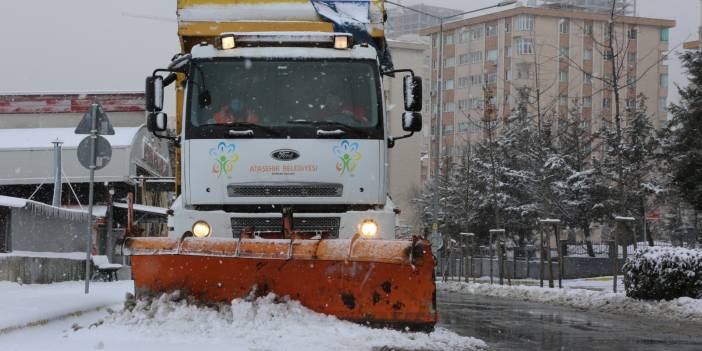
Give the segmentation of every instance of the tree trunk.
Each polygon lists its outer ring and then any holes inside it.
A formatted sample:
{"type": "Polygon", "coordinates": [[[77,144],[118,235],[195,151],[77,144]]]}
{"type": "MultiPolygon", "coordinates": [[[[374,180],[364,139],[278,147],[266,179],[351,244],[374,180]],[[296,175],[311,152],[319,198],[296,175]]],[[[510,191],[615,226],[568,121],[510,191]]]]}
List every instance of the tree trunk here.
{"type": "Polygon", "coordinates": [[[582,228],[584,232],[587,250],[587,253],[589,257],[595,257],[594,249],[593,246],[591,238],[591,232],[589,223],[587,223],[582,226],[582,228]]]}

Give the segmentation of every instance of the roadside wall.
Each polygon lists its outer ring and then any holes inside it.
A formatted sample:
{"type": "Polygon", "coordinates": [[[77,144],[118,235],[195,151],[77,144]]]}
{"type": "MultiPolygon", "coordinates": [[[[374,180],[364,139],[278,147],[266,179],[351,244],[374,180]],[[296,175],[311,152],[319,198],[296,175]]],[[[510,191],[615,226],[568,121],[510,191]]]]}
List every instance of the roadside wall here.
{"type": "Polygon", "coordinates": [[[51,208],[38,211],[30,206],[22,208],[12,208],[10,216],[10,250],[19,251],[60,252],[76,252],[85,251],[87,244],[87,216],[82,214],[75,215],[56,209],[56,213],[47,213],[51,208]]]}
{"type": "Polygon", "coordinates": [[[73,280],[80,280],[84,278],[85,273],[85,260],[79,260],[59,258],[35,257],[7,256],[2,255],[0,258],[0,281],[7,281],[20,282],[24,284],[42,284],[73,280]]]}
{"type": "MultiPolygon", "coordinates": [[[[608,258],[572,257],[565,257],[564,278],[569,279],[588,278],[592,277],[607,276],[612,274],[612,260],[608,258]]],[[[528,264],[523,260],[517,260],[516,266],[514,260],[509,259],[504,262],[506,277],[521,279],[528,278],[535,279],[539,279],[540,273],[540,264],[538,260],[531,260],[528,264]]],[[[496,259],[482,258],[474,258],[472,264],[473,276],[481,277],[490,275],[490,267],[492,264],[492,274],[495,278],[499,276],[499,261],[496,259]]],[[[448,275],[455,276],[464,274],[460,268],[462,264],[460,259],[451,259],[452,266],[449,269],[448,275]]],[[[552,265],[553,278],[557,279],[559,275],[558,261],[554,261],[552,265]]],[[[437,276],[442,276],[441,270],[447,270],[444,264],[440,258],[437,265],[437,276]]],[[[548,279],[550,272],[547,261],[543,263],[544,279],[548,279]]],[[[618,261],[619,272],[624,261],[621,257],[618,261]]],[[[470,259],[467,259],[465,263],[466,271],[470,265],[470,259]]]]}

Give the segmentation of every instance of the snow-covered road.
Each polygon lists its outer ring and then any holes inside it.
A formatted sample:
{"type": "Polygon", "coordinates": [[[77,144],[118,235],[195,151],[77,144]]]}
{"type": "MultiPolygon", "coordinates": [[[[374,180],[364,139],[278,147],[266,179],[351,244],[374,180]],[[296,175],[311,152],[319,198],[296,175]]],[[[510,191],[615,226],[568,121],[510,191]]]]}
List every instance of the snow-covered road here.
{"type": "MultiPolygon", "coordinates": [[[[198,307],[165,296],[152,302],[140,301],[130,310],[123,310],[124,290],[131,282],[105,283],[103,287],[94,286],[91,309],[101,302],[108,303],[110,307],[70,316],[47,323],[0,333],[0,343],[2,351],[54,350],[65,351],[101,349],[108,350],[147,350],[151,351],[206,350],[453,350],[473,350],[486,347],[482,341],[454,333],[444,328],[439,328],[431,334],[402,332],[369,328],[313,312],[292,301],[279,301],[273,295],[253,301],[235,300],[232,304],[217,309],[198,307]],[[123,296],[115,301],[115,296],[123,296]]],[[[0,299],[6,294],[15,298],[10,304],[22,305],[24,300],[36,302],[35,308],[15,308],[14,323],[26,324],[29,317],[21,319],[23,309],[32,311],[32,318],[40,317],[42,309],[54,319],[62,312],[67,312],[68,305],[61,306],[61,300],[72,306],[83,298],[81,281],[41,286],[0,286],[0,299]],[[53,289],[60,298],[51,296],[53,289]]]]}

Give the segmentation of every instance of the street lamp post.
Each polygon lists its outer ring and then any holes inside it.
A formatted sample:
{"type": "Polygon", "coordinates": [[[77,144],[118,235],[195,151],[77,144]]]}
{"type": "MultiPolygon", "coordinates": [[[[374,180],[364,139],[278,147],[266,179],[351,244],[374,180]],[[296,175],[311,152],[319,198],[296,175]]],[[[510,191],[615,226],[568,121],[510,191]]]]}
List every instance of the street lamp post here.
{"type": "Polygon", "coordinates": [[[385,0],[385,4],[391,4],[404,9],[437,19],[439,22],[439,49],[437,55],[438,65],[437,82],[437,117],[434,132],[434,148],[436,156],[433,168],[433,175],[432,186],[433,190],[432,205],[432,236],[439,236],[438,229],[439,197],[439,179],[441,156],[442,118],[442,107],[443,103],[442,99],[443,91],[443,72],[444,22],[449,19],[493,8],[511,5],[517,2],[516,0],[506,1],[502,1],[494,5],[489,6],[448,16],[439,16],[394,2],[385,0]]]}

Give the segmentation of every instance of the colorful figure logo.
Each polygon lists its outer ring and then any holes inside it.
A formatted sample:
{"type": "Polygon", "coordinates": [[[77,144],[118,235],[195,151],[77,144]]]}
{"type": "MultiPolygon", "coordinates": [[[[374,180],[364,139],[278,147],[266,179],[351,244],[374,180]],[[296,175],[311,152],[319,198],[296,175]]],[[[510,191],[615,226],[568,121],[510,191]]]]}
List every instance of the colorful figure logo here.
{"type": "Polygon", "coordinates": [[[338,144],[333,147],[333,152],[340,158],[336,165],[336,169],[341,176],[346,172],[353,176],[357,166],[358,161],[362,159],[362,155],[359,151],[359,142],[350,142],[347,140],[343,140],[338,144]]]}
{"type": "Polygon", "coordinates": [[[222,174],[226,174],[227,177],[231,177],[234,165],[239,159],[238,153],[235,153],[236,145],[234,144],[228,144],[221,140],[216,147],[209,150],[210,156],[214,158],[215,162],[212,168],[212,173],[217,175],[219,178],[222,174]]]}

